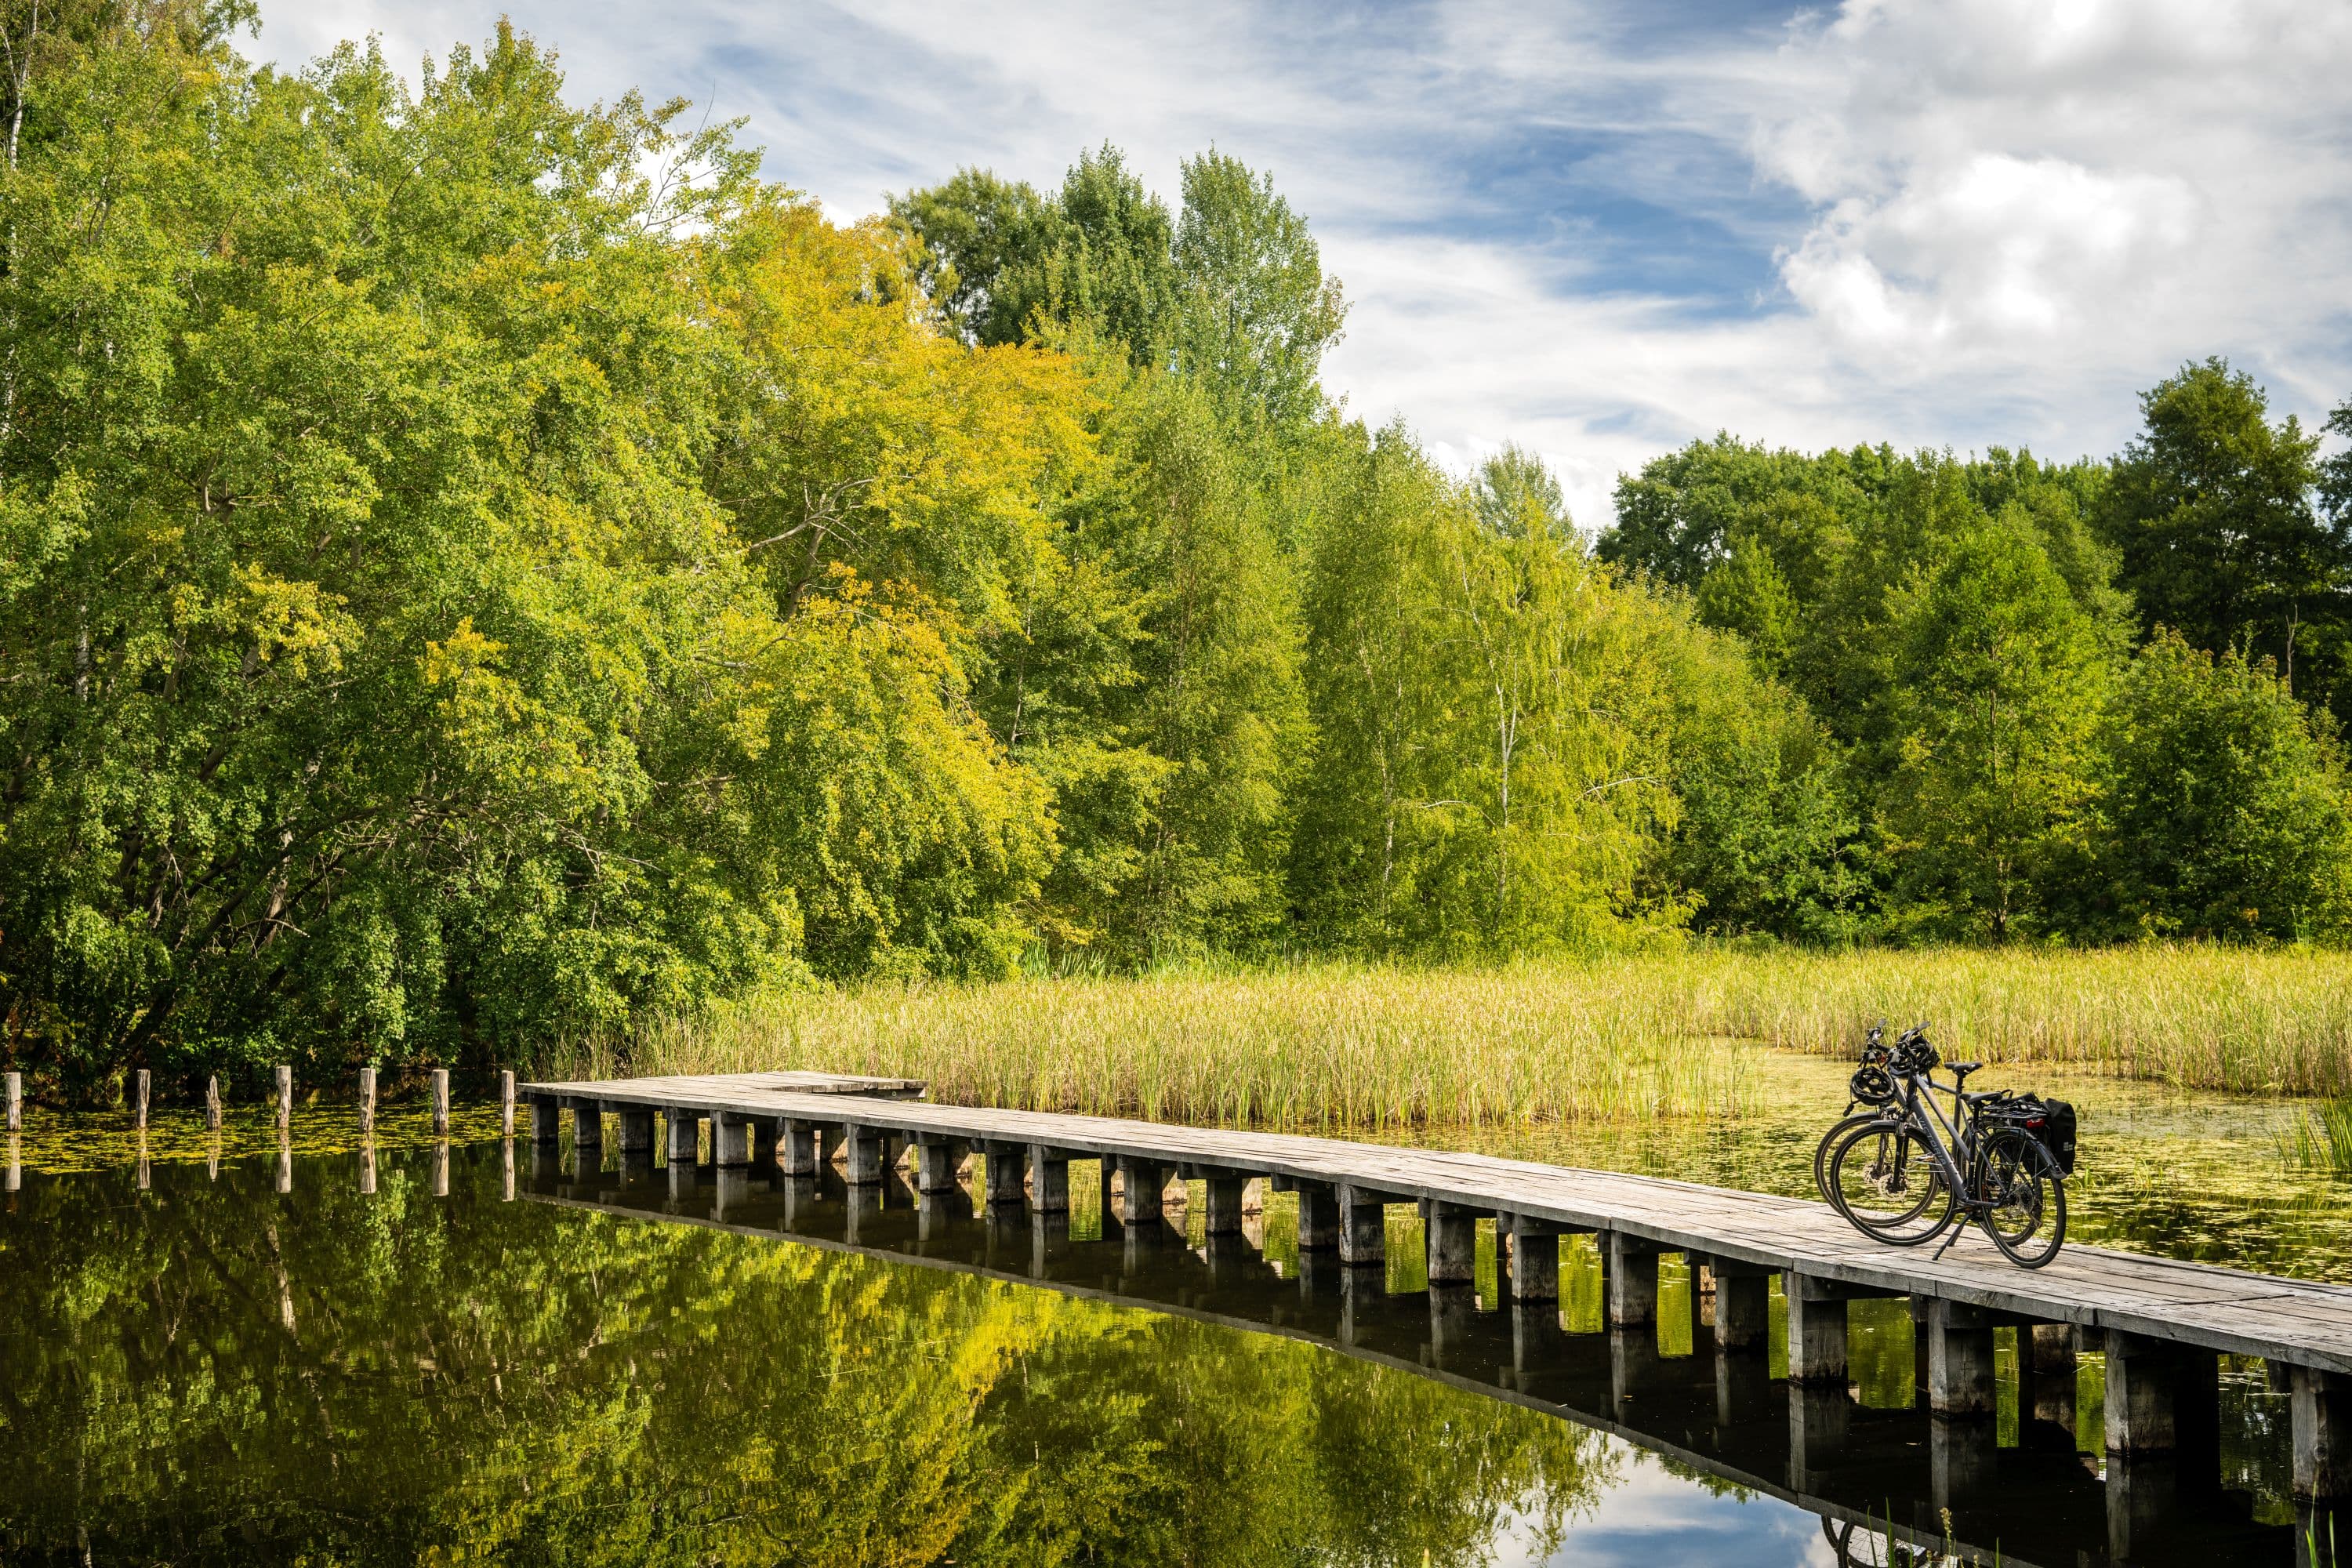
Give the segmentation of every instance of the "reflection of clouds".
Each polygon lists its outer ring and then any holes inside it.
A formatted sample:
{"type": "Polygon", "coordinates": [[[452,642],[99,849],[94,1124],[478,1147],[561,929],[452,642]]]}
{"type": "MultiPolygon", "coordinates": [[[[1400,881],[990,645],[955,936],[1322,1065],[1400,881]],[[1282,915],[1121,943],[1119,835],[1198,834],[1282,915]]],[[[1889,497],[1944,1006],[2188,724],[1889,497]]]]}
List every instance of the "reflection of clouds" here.
{"type": "Polygon", "coordinates": [[[1492,1562],[1499,1568],[1542,1563],[1565,1568],[1737,1563],[1764,1568],[1836,1563],[1816,1515],[1767,1496],[1712,1495],[1696,1481],[1671,1473],[1656,1457],[1609,1436],[1610,1480],[1591,1509],[1579,1514],[1559,1547],[1545,1556],[1541,1528],[1524,1515],[1507,1519],[1494,1539],[1492,1562]]]}
{"type": "Polygon", "coordinates": [[[1780,444],[2030,445],[2048,457],[2114,450],[2137,425],[2136,394],[2191,355],[2231,353],[2308,417],[2352,392],[2352,11],[2325,0],[1851,1],[1837,10],[1767,6],[1701,32],[1658,21],[1663,7],[1487,4],[1346,13],[1206,1],[1176,6],[1109,8],[980,0],[949,14],[906,0],[761,6],[740,0],[687,0],[651,30],[620,0],[267,0],[261,53],[290,59],[375,27],[396,66],[488,33],[501,11],[558,47],[580,95],[683,93],[746,117],[772,176],[812,191],[845,217],[969,163],[1050,184],[1079,148],[1115,140],[1157,188],[1172,192],[1179,159],[1211,143],[1266,169],[1311,220],[1356,309],[1328,381],[1374,424],[1400,414],[1456,468],[1513,439],[1553,461],[1581,521],[1601,524],[1617,471],[1719,426],[1780,444]]]}

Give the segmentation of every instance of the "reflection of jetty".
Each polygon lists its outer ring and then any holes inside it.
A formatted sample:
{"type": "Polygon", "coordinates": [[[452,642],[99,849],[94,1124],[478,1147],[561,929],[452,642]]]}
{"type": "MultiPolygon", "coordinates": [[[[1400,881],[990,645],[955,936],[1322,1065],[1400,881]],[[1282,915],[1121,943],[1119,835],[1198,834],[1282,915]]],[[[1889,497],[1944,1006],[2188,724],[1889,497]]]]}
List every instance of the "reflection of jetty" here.
{"type": "MultiPolygon", "coordinates": [[[[1995,1329],[2015,1327],[2021,1375],[2072,1385],[2075,1344],[2105,1352],[2105,1436],[2109,1454],[2102,1539],[2116,1556],[2142,1557],[2177,1489],[2210,1489],[2219,1466],[2218,1352],[2263,1357],[2291,1384],[2295,1493],[2333,1502],[2352,1496],[2352,1289],[2085,1247],[2071,1247],[2046,1269],[2021,1271],[1969,1240],[1942,1258],[1870,1243],[1820,1203],[1608,1173],[1325,1139],[1056,1114],[932,1105],[908,1081],[777,1073],[523,1086],[536,1143],[555,1144],[569,1109],[576,1144],[602,1151],[606,1117],[617,1119],[622,1167],[654,1155],[658,1115],[673,1171],[689,1177],[707,1121],[719,1203],[759,1173],[787,1230],[815,1239],[895,1249],[863,1228],[883,1223],[901,1152],[911,1153],[910,1249],[1065,1288],[1074,1281],[1053,1268],[1053,1220],[1069,1209],[1070,1166],[1093,1164],[1119,1269],[1087,1276],[1094,1287],[1168,1306],[1126,1288],[1126,1253],[1162,1234],[1162,1193],[1171,1178],[1202,1183],[1208,1263],[1243,1244],[1244,1187],[1255,1178],[1297,1194],[1300,1278],[1271,1288],[1295,1304],[1303,1289],[1328,1279],[1337,1322],[1314,1334],[1355,1351],[1379,1348],[1354,1326],[1367,1310],[1393,1318],[1395,1299],[1383,1296],[1387,1205],[1417,1205],[1423,1220],[1429,1298],[1420,1332],[1438,1370],[1450,1373],[1455,1355],[1499,1354],[1511,1387],[1607,1427],[1616,1403],[1551,1396],[1547,1378],[1577,1375],[1557,1336],[1560,1237],[1589,1232],[1600,1244],[1608,1324],[1622,1331],[1656,1321],[1660,1256],[1679,1253],[1713,1286],[1709,1328],[1727,1414],[1743,1377],[1759,1380],[1773,1278],[1787,1299],[1786,1489],[1751,1463],[1733,1462],[1738,1479],[1840,1514],[1810,1479],[1861,1436],[1847,1389],[1847,1303],[1859,1298],[1909,1297],[1923,1336],[1925,1402],[1934,1417],[1932,1494],[1969,1512],[1971,1488],[1990,1483],[1995,1329]],[[923,1215],[952,1215],[969,1155],[980,1154],[977,1207],[999,1220],[1024,1207],[1038,1218],[1034,1258],[1007,1270],[997,1223],[964,1226],[982,1254],[933,1253],[923,1215]],[[1506,1312],[1479,1313],[1471,1295],[1478,1222],[1493,1218],[1506,1312]],[[839,1179],[829,1215],[819,1191],[839,1179]]],[[[1851,1516],[1886,1505],[1876,1479],[1852,1498],[1851,1516]]],[[[1724,1468],[1673,1440],[1626,1434],[1716,1469],[1724,1468]]],[[[2009,1548],[2047,1532],[2018,1520],[2009,1548]]],[[[1244,1315],[1256,1326],[1286,1326],[1278,1312],[1244,1315]]],[[[1998,1490],[2016,1490],[2004,1461],[1998,1490]]]]}

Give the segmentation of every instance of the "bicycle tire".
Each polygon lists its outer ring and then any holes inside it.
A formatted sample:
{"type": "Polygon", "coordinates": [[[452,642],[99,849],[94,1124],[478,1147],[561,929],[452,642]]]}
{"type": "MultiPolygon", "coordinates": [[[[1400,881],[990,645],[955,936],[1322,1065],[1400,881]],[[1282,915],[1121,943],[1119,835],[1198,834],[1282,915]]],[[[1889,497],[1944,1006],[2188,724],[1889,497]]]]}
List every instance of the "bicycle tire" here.
{"type": "Polygon", "coordinates": [[[1857,1127],[1886,1120],[1884,1111],[1874,1109],[1847,1115],[1830,1128],[1818,1143],[1813,1160],[1813,1173],[1817,1192],[1823,1201],[1835,1207],[1840,1205],[1828,1183],[1827,1168],[1830,1152],[1841,1135],[1857,1127]]]}
{"type": "Polygon", "coordinates": [[[1980,1154],[1976,1180],[1986,1187],[1976,1195],[1989,1203],[1978,1215],[1979,1226],[2013,1264],[2025,1268],[2040,1268],[2054,1259],[2064,1244],[2066,1212],[2063,1178],[2044,1145],[2021,1131],[2004,1131],[1991,1135],[1980,1154]],[[2005,1231],[1996,1219],[2012,1211],[2026,1215],[2022,1228],[2005,1231]]]}
{"type": "Polygon", "coordinates": [[[1944,1181],[1931,1148],[1916,1127],[1898,1120],[1876,1119],[1849,1133],[1831,1154],[1827,1178],[1833,1205],[1855,1228],[1872,1238],[1894,1246],[1920,1246],[1937,1239],[1958,1220],[1958,1196],[1944,1181]],[[1866,1202],[1874,1194],[1881,1201],[1916,1193],[1909,1206],[1866,1202]],[[1860,1148],[1864,1163],[1848,1173],[1847,1164],[1860,1148]],[[1912,1229],[1929,1211],[1938,1211],[1924,1229],[1912,1229]]]}

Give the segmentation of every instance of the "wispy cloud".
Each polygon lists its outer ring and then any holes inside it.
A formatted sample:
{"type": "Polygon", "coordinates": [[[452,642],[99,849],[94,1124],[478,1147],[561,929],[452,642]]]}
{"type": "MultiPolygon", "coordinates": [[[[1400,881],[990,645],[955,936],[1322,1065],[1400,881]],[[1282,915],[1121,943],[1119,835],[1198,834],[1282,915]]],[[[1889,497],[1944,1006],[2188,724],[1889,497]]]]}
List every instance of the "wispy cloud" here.
{"type": "Polygon", "coordinates": [[[2114,450],[2137,421],[2133,395],[2189,357],[2229,353],[2308,417],[2352,394],[2352,14],[2332,0],[1851,0],[1843,7],[1441,5],[1305,9],[1211,3],[1143,8],[978,3],[758,5],[680,0],[656,16],[610,0],[339,4],[266,6],[262,52],[289,63],[373,30],[400,64],[488,33],[501,11],[561,51],[578,91],[682,93],[748,118],[771,173],[851,217],[969,163],[1050,184],[1082,146],[1116,141],[1150,181],[1172,191],[1179,159],[1212,143],[1268,170],[1314,225],[1355,306],[1327,379],[1366,418],[1401,416],[1456,464],[1514,438],[1554,461],[1581,517],[1599,521],[1617,471],[1717,427],[1787,444],[2025,445],[2056,456],[2114,450]]]}

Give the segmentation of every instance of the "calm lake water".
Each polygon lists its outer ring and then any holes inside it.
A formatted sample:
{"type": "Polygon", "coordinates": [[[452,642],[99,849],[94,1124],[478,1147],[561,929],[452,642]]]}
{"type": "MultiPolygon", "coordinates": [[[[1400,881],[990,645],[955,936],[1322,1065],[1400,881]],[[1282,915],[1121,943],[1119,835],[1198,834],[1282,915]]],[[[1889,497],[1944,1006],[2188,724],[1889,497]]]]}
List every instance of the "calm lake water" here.
{"type": "MultiPolygon", "coordinates": [[[[1917,1405],[1919,1350],[1903,1302],[1855,1305],[1851,1397],[1792,1400],[1774,1354],[1719,1361],[1679,1274],[1670,1271],[1655,1331],[1603,1332],[1595,1262],[1572,1246],[1558,1313],[1497,1310],[1490,1236],[1473,1292],[1430,1294],[1411,1210],[1393,1210],[1388,1275],[1364,1282],[1296,1251],[1292,1200],[1271,1194],[1240,1242],[1208,1245],[1194,1216],[1133,1230],[1105,1222],[1084,1163],[1067,1223],[917,1197],[896,1182],[856,1203],[836,1180],[797,1183],[507,1146],[479,1110],[440,1149],[414,1115],[387,1116],[370,1157],[350,1148],[346,1108],[300,1111],[287,1152],[262,1121],[237,1118],[218,1143],[182,1117],[159,1121],[143,1166],[121,1119],[31,1115],[0,1218],[0,1563],[223,1563],[1448,1564],[1919,1563],[1885,1539],[1885,1519],[1954,1547],[1948,1561],[2096,1563],[2296,1563],[2284,1405],[2258,1363],[2228,1362],[2217,1475],[2105,1477],[2097,1356],[2063,1389],[2020,1382],[2004,1338],[2001,1416],[1982,1428],[1934,1424],[1917,1405]]],[[[2352,1187],[2283,1169],[2280,1108],[2081,1079],[2053,1085],[2085,1108],[2084,1173],[2072,1192],[2080,1239],[2325,1278],[2346,1274],[2352,1187]]],[[[1773,1057],[1770,1105],[1738,1129],[1493,1133],[1430,1142],[1782,1191],[1806,1191],[1812,1137],[1843,1103],[1837,1064],[1773,1057]]]]}

